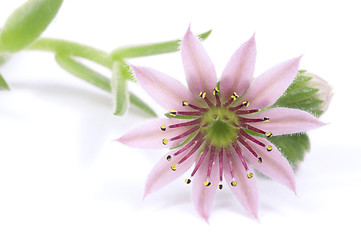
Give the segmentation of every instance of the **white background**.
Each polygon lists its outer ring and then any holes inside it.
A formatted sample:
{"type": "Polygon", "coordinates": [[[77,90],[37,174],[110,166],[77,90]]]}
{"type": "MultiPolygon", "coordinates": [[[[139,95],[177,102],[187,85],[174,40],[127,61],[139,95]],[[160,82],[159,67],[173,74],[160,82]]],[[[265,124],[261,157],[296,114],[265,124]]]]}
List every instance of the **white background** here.
{"type": "MultiPolygon", "coordinates": [[[[51,53],[23,52],[13,55],[9,62],[0,68],[1,73],[13,91],[0,93],[0,239],[129,239],[192,239],[199,237],[206,239],[307,239],[326,238],[360,239],[359,224],[361,198],[360,194],[361,172],[359,115],[361,38],[360,29],[361,16],[358,1],[224,1],[145,1],[75,0],[65,1],[58,15],[42,36],[72,40],[108,51],[120,46],[168,40],[182,37],[191,22],[193,32],[199,33],[212,28],[213,32],[204,45],[215,64],[219,75],[234,50],[256,31],[257,50],[256,75],[281,61],[303,54],[301,67],[317,74],[329,81],[333,87],[335,94],[329,110],[322,118],[329,125],[310,133],[312,149],[296,174],[298,196],[275,182],[259,178],[259,222],[249,217],[227,189],[217,194],[209,225],[196,214],[191,201],[191,187],[184,185],[183,177],[142,201],[146,176],[165,151],[131,149],[112,141],[130,129],[148,120],[144,114],[132,107],[125,118],[113,116],[110,96],[65,72],[57,66],[51,53]]],[[[153,67],[183,81],[184,77],[179,53],[132,60],[131,63],[153,67]]],[[[4,1],[0,2],[0,26],[4,23],[8,15],[24,1],[4,1]]],[[[153,105],[160,115],[165,110],[153,105]]],[[[133,83],[130,88],[143,94],[133,83]]],[[[154,103],[144,94],[144,98],[154,103]]]]}

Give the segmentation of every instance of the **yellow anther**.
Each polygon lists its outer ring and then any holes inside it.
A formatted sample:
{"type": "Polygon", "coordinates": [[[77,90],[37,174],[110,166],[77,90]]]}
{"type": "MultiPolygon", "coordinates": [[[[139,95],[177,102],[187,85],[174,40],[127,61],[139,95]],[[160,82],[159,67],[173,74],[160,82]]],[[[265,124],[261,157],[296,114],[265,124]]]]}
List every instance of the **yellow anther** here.
{"type": "Polygon", "coordinates": [[[162,131],[166,131],[166,125],[162,124],[160,128],[162,131]]]}
{"type": "Polygon", "coordinates": [[[213,94],[214,95],[218,95],[219,91],[220,90],[216,87],[215,89],[214,87],[213,94]]]}
{"type": "Polygon", "coordinates": [[[206,93],[204,92],[200,92],[199,96],[204,99],[206,97],[206,93]]]}
{"type": "Polygon", "coordinates": [[[258,162],[260,163],[264,162],[263,161],[261,157],[258,157],[258,162]]]}
{"type": "Polygon", "coordinates": [[[171,161],[172,159],[171,155],[167,155],[166,158],[168,161],[171,161]]]}
{"type": "Polygon", "coordinates": [[[268,117],[264,117],[264,122],[269,122],[270,120],[270,118],[268,117]]]}
{"type": "Polygon", "coordinates": [[[221,184],[219,184],[218,187],[221,191],[223,189],[223,185],[221,184]]]}
{"type": "Polygon", "coordinates": [[[249,101],[245,101],[241,103],[243,104],[242,105],[246,107],[250,106],[249,105],[249,101]]]}
{"type": "Polygon", "coordinates": [[[272,133],[271,132],[267,132],[266,134],[265,132],[265,136],[269,138],[272,137],[272,133]]]}
{"type": "Polygon", "coordinates": [[[271,145],[270,144],[267,148],[267,151],[272,151],[272,149],[273,149],[271,145]]]}
{"type": "Polygon", "coordinates": [[[170,110],[170,115],[172,116],[176,116],[177,112],[176,110],[170,110]]]}
{"type": "Polygon", "coordinates": [[[232,181],[231,184],[231,186],[236,187],[237,186],[237,182],[236,181],[232,181]]]}
{"type": "Polygon", "coordinates": [[[162,141],[163,145],[167,145],[168,143],[168,139],[162,139],[162,141]]]}
{"type": "Polygon", "coordinates": [[[177,166],[174,164],[172,165],[171,166],[171,170],[176,171],[177,170],[177,166]]]}
{"type": "Polygon", "coordinates": [[[182,106],[188,106],[189,105],[187,101],[182,101],[182,106]]]}
{"type": "Polygon", "coordinates": [[[234,101],[235,100],[240,96],[235,92],[234,92],[231,97],[234,101]]]}
{"type": "Polygon", "coordinates": [[[204,185],[207,187],[211,186],[211,182],[210,181],[206,181],[205,180],[204,185]]]}
{"type": "Polygon", "coordinates": [[[247,173],[247,176],[250,180],[253,176],[253,173],[249,173],[248,175],[247,173]]]}
{"type": "Polygon", "coordinates": [[[189,184],[191,183],[191,179],[187,178],[186,180],[185,178],[185,183],[188,184],[189,184]]]}

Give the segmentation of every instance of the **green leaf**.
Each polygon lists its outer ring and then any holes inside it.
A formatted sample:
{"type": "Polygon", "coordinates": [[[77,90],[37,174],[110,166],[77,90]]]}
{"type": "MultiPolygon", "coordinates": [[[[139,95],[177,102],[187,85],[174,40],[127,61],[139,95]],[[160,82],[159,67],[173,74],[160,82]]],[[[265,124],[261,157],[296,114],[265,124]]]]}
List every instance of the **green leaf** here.
{"type": "MultiPolygon", "coordinates": [[[[108,92],[111,92],[111,86],[110,84],[111,80],[105,76],[93,70],[69,56],[60,54],[57,54],[55,57],[57,62],[63,69],[76,76],[86,81],[91,84],[96,86],[108,92]]],[[[157,116],[155,112],[142,100],[134,94],[130,92],[129,99],[131,104],[135,105],[149,115],[153,117],[157,116]]],[[[121,70],[123,73],[128,70],[127,66],[120,66],[125,68],[121,70]]]]}
{"type": "Polygon", "coordinates": [[[114,115],[118,115],[120,116],[125,114],[128,108],[129,99],[129,95],[127,85],[127,81],[124,77],[124,66],[122,69],[121,65],[125,65],[124,61],[121,63],[117,61],[115,61],[113,65],[113,73],[111,81],[111,86],[113,98],[114,110],[114,115]]]}
{"type": "Polygon", "coordinates": [[[306,71],[303,70],[298,73],[292,83],[281,97],[277,101],[272,107],[282,107],[293,108],[303,110],[313,114],[318,117],[324,112],[321,108],[323,101],[319,97],[318,93],[319,89],[310,87],[309,82],[311,81],[312,77],[306,75],[306,71]]]}
{"type": "MultiPolygon", "coordinates": [[[[179,39],[177,40],[169,41],[165,42],[150,44],[143,45],[118,48],[111,53],[112,58],[116,60],[122,60],[128,58],[132,58],[148,56],[167,53],[179,51],[179,45],[180,41],[179,39]]],[[[202,40],[206,39],[210,34],[212,30],[210,30],[206,32],[198,35],[198,37],[202,40]]]]}
{"type": "MultiPolygon", "coordinates": [[[[304,70],[298,71],[298,73],[292,83],[285,92],[272,107],[284,107],[298,109],[309,112],[317,117],[319,117],[324,111],[322,107],[323,101],[319,93],[319,89],[310,84],[313,77],[304,70]]],[[[280,150],[294,168],[296,168],[299,162],[303,160],[306,152],[310,151],[310,141],[306,133],[298,134],[274,136],[267,140],[271,142],[280,150]]],[[[253,131],[251,134],[256,135],[253,131]]],[[[324,94],[331,94],[329,92],[324,94]]],[[[261,137],[265,137],[263,134],[261,137]]]]}
{"type": "Polygon", "coordinates": [[[109,92],[111,91],[110,82],[109,78],[108,78],[97,72],[93,70],[81,63],[77,61],[73,58],[67,55],[60,54],[56,54],[55,57],[57,63],[64,69],[74,75],[104,90],[109,92]]]}
{"type": "Polygon", "coordinates": [[[31,50],[35,50],[48,51],[62,54],[72,56],[84,58],[99,64],[108,68],[112,69],[113,65],[113,61],[109,54],[101,50],[85,45],[74,42],[63,40],[47,38],[40,38],[32,44],[26,49],[31,50]]]}
{"type": "Polygon", "coordinates": [[[10,89],[2,75],[0,73],[0,90],[10,90],[10,89]]]}
{"type": "Polygon", "coordinates": [[[47,27],[53,19],[58,11],[63,1],[61,0],[30,0],[18,8],[10,15],[5,24],[1,32],[0,37],[0,49],[6,51],[12,52],[16,52],[24,48],[31,43],[36,40],[47,27]]]}
{"type": "Polygon", "coordinates": [[[157,114],[150,108],[148,104],[147,104],[137,96],[134,94],[130,92],[130,103],[136,106],[152,117],[157,117],[157,114]]]}
{"type": "Polygon", "coordinates": [[[310,141],[308,136],[304,133],[300,134],[286,135],[274,136],[269,139],[268,140],[274,144],[282,153],[294,168],[296,168],[300,162],[304,159],[305,155],[305,153],[309,151],[310,149],[310,141]]]}

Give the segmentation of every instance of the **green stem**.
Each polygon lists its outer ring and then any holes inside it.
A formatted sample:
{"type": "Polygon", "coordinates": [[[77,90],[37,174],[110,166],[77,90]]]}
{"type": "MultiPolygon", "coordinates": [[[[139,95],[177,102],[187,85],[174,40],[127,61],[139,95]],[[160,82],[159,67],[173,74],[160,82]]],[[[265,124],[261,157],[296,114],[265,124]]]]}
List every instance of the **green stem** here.
{"type": "MultiPolygon", "coordinates": [[[[70,56],[62,54],[56,54],[55,58],[57,62],[63,69],[93,85],[98,87],[110,93],[112,92],[111,84],[111,80],[105,76],[93,70],[79,62],[74,59],[70,56]]],[[[129,99],[130,103],[136,106],[153,117],[157,116],[155,112],[142,100],[131,92],[129,92],[129,99]]],[[[124,72],[126,70],[121,67],[120,71],[124,72]]]]}
{"type": "Polygon", "coordinates": [[[101,50],[88,46],[70,41],[62,40],[47,38],[40,38],[28,47],[27,46],[27,50],[36,50],[47,51],[64,54],[72,56],[81,57],[89,60],[111,69],[112,69],[113,65],[113,61],[109,54],[101,50]]]}

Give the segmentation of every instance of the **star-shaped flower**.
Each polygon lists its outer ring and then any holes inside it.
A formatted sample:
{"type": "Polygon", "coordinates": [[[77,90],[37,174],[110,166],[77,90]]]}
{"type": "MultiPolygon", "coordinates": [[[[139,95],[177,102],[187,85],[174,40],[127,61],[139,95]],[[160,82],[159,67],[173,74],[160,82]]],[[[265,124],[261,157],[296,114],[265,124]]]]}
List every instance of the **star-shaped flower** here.
{"type": "Polygon", "coordinates": [[[258,195],[252,169],[256,169],[275,180],[295,191],[294,173],[289,163],[277,148],[266,139],[276,135],[298,133],[319,127],[324,124],[309,113],[297,109],[283,108],[270,108],[289,86],[297,74],[300,57],[285,61],[268,70],[253,80],[256,55],[256,46],[254,36],[238,48],[229,61],[221,76],[218,87],[215,68],[200,42],[188,29],[181,43],[180,49],[187,82],[189,89],[177,80],[150,68],[132,66],[136,78],[144,89],[155,101],[168,110],[170,118],[164,118],[153,120],[125,134],[118,141],[131,147],[144,148],[170,148],[169,152],[161,158],[149,175],[146,185],[145,196],[161,188],[180,176],[194,166],[185,182],[193,185],[193,202],[198,213],[207,221],[216,191],[223,188],[224,180],[248,213],[257,218],[258,204],[258,195]]]}

